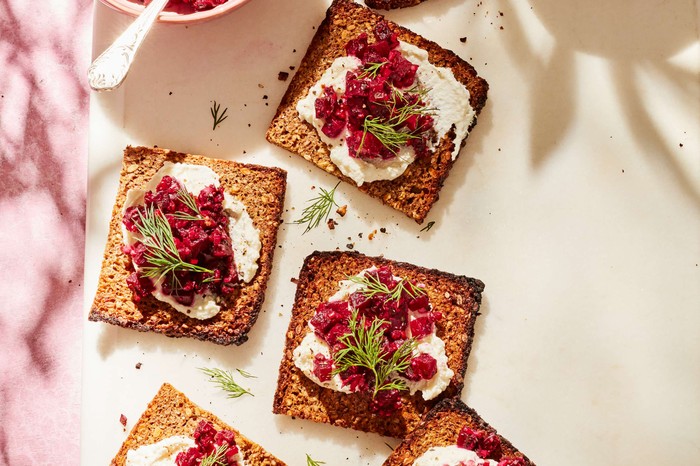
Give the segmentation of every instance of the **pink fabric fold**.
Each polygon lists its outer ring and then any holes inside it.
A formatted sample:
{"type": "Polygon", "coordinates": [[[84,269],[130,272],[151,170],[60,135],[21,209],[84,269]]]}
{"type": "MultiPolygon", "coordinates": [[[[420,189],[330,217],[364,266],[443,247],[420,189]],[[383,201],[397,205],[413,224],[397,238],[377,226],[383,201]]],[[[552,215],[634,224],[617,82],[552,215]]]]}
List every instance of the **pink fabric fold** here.
{"type": "Polygon", "coordinates": [[[93,8],[91,0],[44,0],[37,2],[22,0],[0,0],[0,420],[0,465],[23,464],[71,465],[80,463],[80,388],[85,212],[88,134],[88,91],[85,75],[90,59],[91,27],[93,8]]]}

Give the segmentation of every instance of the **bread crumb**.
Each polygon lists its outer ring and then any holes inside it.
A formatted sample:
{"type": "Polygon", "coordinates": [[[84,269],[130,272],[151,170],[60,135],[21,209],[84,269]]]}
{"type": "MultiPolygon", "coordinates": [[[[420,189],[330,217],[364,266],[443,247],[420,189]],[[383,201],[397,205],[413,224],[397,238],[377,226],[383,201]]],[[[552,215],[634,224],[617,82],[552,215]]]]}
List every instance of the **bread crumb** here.
{"type": "Polygon", "coordinates": [[[280,71],[278,74],[278,80],[282,81],[286,81],[288,79],[289,75],[289,73],[285,71],[280,71]]]}
{"type": "Polygon", "coordinates": [[[337,222],[333,221],[335,220],[333,219],[332,218],[327,221],[327,225],[330,230],[334,230],[336,225],[337,225],[337,222]]]}
{"type": "Polygon", "coordinates": [[[346,215],[347,211],[347,205],[344,205],[340,207],[335,211],[342,217],[343,217],[346,215]]]}
{"type": "Polygon", "coordinates": [[[140,362],[136,363],[135,367],[136,369],[140,369],[142,365],[142,364],[143,363],[140,362]]]}
{"type": "Polygon", "coordinates": [[[377,232],[377,230],[374,230],[368,234],[368,240],[373,240],[377,232]]]}
{"type": "Polygon", "coordinates": [[[467,42],[467,37],[462,37],[458,40],[460,40],[460,42],[465,43],[467,42]]]}
{"type": "Polygon", "coordinates": [[[292,277],[290,280],[292,283],[297,284],[298,284],[298,279],[296,277],[292,277]]]}

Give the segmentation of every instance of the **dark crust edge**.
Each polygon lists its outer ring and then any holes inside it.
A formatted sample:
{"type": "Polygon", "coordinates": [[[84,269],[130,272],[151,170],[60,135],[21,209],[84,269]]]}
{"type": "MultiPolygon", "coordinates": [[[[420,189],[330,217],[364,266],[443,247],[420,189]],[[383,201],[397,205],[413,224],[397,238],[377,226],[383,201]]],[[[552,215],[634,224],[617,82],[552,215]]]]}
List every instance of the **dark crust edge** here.
{"type": "MultiPolygon", "coordinates": [[[[392,453],[383,464],[383,466],[395,466],[413,463],[417,457],[411,454],[409,448],[418,438],[426,438],[445,424],[438,423],[436,427],[430,424],[434,421],[438,422],[446,414],[453,413],[464,419],[464,424],[498,435],[501,442],[503,452],[509,455],[519,456],[523,458],[529,466],[536,466],[533,462],[519,450],[507,439],[502,436],[473,409],[468,406],[460,399],[455,397],[442,400],[427,414],[416,429],[412,431],[392,453]]],[[[454,433],[455,438],[459,432],[454,433]]]]}
{"type": "MultiPolygon", "coordinates": [[[[220,336],[210,333],[208,327],[201,331],[191,330],[184,332],[178,328],[163,330],[154,326],[112,315],[109,311],[97,307],[97,295],[92,306],[87,320],[95,322],[103,322],[117,326],[142,332],[154,332],[173,338],[193,338],[222,345],[240,345],[248,341],[248,334],[260,314],[272,268],[277,241],[278,227],[271,231],[271,241],[261,248],[261,257],[264,251],[269,254],[269,260],[265,262],[259,262],[259,268],[254,280],[259,276],[263,277],[260,282],[260,289],[248,311],[249,318],[241,330],[236,334],[228,336],[220,336]]],[[[270,218],[277,222],[277,226],[281,225],[286,191],[286,180],[287,172],[281,168],[250,164],[208,157],[201,155],[183,153],[157,147],[127,146],[124,152],[123,164],[117,196],[121,195],[123,179],[126,167],[127,156],[146,153],[164,155],[167,161],[192,158],[217,164],[221,163],[241,168],[267,173],[276,178],[275,183],[279,183],[279,202],[276,206],[275,211],[270,213],[270,218]]],[[[163,303],[162,309],[175,313],[182,314],[163,303]]],[[[186,322],[202,323],[196,319],[185,317],[186,322]]],[[[106,249],[109,243],[112,232],[110,227],[106,249]]],[[[100,271],[100,282],[104,279],[100,271]]],[[[100,290],[98,282],[98,294],[100,290]]]]}
{"type": "MultiPolygon", "coordinates": [[[[459,158],[460,152],[453,161],[451,154],[454,144],[454,134],[451,130],[443,139],[429,162],[431,172],[435,172],[432,179],[423,186],[429,191],[423,194],[425,202],[419,203],[412,202],[406,205],[397,201],[390,202],[385,196],[386,191],[391,192],[395,186],[400,185],[407,173],[391,181],[378,181],[365,183],[358,187],[353,180],[343,174],[331,163],[333,171],[326,170],[308,156],[290,147],[282,141],[277,140],[274,130],[278,120],[283,120],[282,113],[300,97],[299,89],[308,89],[315,81],[315,71],[317,63],[313,60],[318,50],[324,47],[323,37],[331,35],[333,16],[342,13],[345,8],[348,15],[363,14],[369,17],[373,24],[385,19],[392,30],[398,33],[400,39],[428,51],[430,62],[435,65],[447,67],[453,70],[456,79],[470,91],[470,103],[476,114],[467,135],[460,143],[463,148],[467,139],[478,120],[478,116],[486,103],[489,86],[485,79],[479,76],[473,66],[450,50],[386,19],[381,15],[350,0],[334,0],[317,30],[302,60],[297,73],[293,78],[278,107],[266,134],[266,138],[269,142],[299,155],[352,186],[413,219],[419,224],[423,223],[434,203],[438,201],[440,191],[454,163],[459,158]]],[[[307,132],[306,137],[315,133],[315,129],[307,122],[303,122],[307,132]]],[[[328,147],[321,140],[320,144],[327,153],[328,147]]]]}
{"type": "Polygon", "coordinates": [[[388,10],[409,7],[417,5],[425,1],[426,0],[365,0],[366,5],[371,8],[378,9],[388,10]]]}
{"type": "MultiPolygon", "coordinates": [[[[125,464],[127,453],[130,449],[147,444],[139,441],[136,437],[139,431],[150,426],[156,420],[152,415],[157,414],[158,408],[166,408],[169,401],[174,401],[178,403],[171,411],[178,411],[182,413],[188,409],[192,410],[192,416],[202,420],[207,420],[213,424],[217,430],[226,429],[234,432],[237,446],[246,453],[246,463],[254,466],[259,464],[285,466],[285,463],[266,451],[258,444],[252,441],[211,412],[204,409],[192,401],[184,394],[167,382],[162,384],[158,391],[132,429],[110,464],[114,466],[120,466],[125,464]],[[250,461],[251,453],[257,461],[260,456],[263,463],[250,461]]],[[[162,440],[166,436],[162,435],[153,439],[152,443],[162,440]]],[[[182,425],[182,431],[171,435],[185,434],[186,426],[182,425]]]]}
{"type": "MultiPolygon", "coordinates": [[[[315,251],[306,257],[300,271],[290,323],[285,336],[285,344],[279,370],[279,378],[273,401],[273,413],[287,415],[317,422],[325,422],[332,425],[376,433],[386,436],[397,438],[403,438],[417,423],[407,425],[399,432],[387,425],[385,429],[371,429],[353,426],[351,422],[325,421],[303,416],[299,413],[290,414],[284,406],[288,384],[294,369],[292,361],[287,359],[286,353],[292,341],[289,335],[294,329],[300,316],[297,307],[306,294],[306,289],[309,282],[308,277],[314,262],[344,257],[354,260],[368,261],[376,265],[390,265],[404,268],[410,271],[435,276],[466,287],[474,301],[474,305],[468,309],[469,315],[466,323],[467,327],[467,339],[464,345],[460,367],[455,370],[455,375],[460,375],[460,382],[455,384],[454,377],[446,390],[435,399],[428,401],[423,401],[418,394],[408,398],[410,400],[418,400],[430,409],[436,405],[442,400],[454,398],[460,394],[463,390],[468,358],[473,343],[475,323],[478,316],[482,295],[485,285],[481,280],[438,270],[424,267],[405,262],[387,259],[382,256],[368,256],[356,251],[315,251]]],[[[339,397],[350,395],[334,392],[329,389],[318,387],[319,393],[324,393],[339,397]]]]}

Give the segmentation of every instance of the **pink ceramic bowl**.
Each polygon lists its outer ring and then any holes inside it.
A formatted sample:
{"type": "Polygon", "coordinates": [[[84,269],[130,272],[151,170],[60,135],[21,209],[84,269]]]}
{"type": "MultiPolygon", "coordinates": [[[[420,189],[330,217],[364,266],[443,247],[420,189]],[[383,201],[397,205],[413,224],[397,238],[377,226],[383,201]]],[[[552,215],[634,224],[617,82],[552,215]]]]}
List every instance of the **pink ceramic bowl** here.
{"type": "MultiPolygon", "coordinates": [[[[246,4],[249,0],[228,0],[228,1],[209,10],[184,14],[171,11],[165,11],[160,14],[158,22],[162,23],[179,24],[192,24],[210,20],[224,15],[246,4]]],[[[136,2],[127,0],[102,0],[103,3],[116,10],[132,16],[137,16],[143,11],[144,6],[136,2]]]]}

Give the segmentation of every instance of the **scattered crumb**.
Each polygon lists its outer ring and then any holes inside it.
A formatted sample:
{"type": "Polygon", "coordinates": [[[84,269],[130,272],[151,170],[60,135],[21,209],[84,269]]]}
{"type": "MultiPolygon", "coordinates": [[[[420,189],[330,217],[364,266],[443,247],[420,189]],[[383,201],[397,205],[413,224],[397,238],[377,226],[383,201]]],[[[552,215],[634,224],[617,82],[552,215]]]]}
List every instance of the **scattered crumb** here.
{"type": "Polygon", "coordinates": [[[336,210],[336,213],[342,217],[343,217],[346,215],[347,209],[347,205],[343,205],[336,210]]]}
{"type": "Polygon", "coordinates": [[[680,143],[679,146],[680,147],[682,148],[683,147],[683,143],[680,143]]]}
{"type": "Polygon", "coordinates": [[[263,89],[264,87],[264,85],[259,83],[258,86],[259,88],[263,89]]]}
{"type": "Polygon", "coordinates": [[[358,232],[358,236],[361,240],[363,236],[363,234],[361,231],[359,234],[358,232]]]}
{"type": "Polygon", "coordinates": [[[265,100],[269,99],[268,98],[268,95],[263,95],[262,99],[265,100]]]}
{"type": "Polygon", "coordinates": [[[286,81],[288,79],[289,75],[289,73],[284,71],[280,71],[278,74],[278,80],[282,81],[286,81]]]}
{"type": "Polygon", "coordinates": [[[333,219],[332,218],[327,221],[327,225],[330,230],[334,230],[336,225],[337,225],[337,222],[333,221],[335,220],[333,219]]]}
{"type": "Polygon", "coordinates": [[[140,362],[136,363],[135,367],[136,369],[140,369],[142,365],[142,364],[143,363],[140,362]]]}
{"type": "Polygon", "coordinates": [[[626,170],[622,169],[622,173],[625,173],[625,171],[626,170]]]}
{"type": "Polygon", "coordinates": [[[370,241],[373,240],[377,232],[377,230],[374,230],[368,234],[368,238],[370,241]]]}
{"type": "Polygon", "coordinates": [[[292,283],[297,284],[298,284],[298,279],[296,277],[292,277],[290,280],[292,283]]]}
{"type": "Polygon", "coordinates": [[[386,228],[382,227],[380,228],[380,232],[386,234],[387,230],[386,232],[386,228]]]}
{"type": "Polygon", "coordinates": [[[126,431],[127,418],[126,417],[124,414],[121,414],[119,420],[123,427],[123,430],[126,431]]]}
{"type": "Polygon", "coordinates": [[[354,249],[354,243],[349,243],[345,245],[347,246],[346,247],[351,250],[354,249]]]}
{"type": "Polygon", "coordinates": [[[467,42],[467,37],[462,37],[458,40],[460,40],[460,42],[465,43],[467,42]]]}
{"type": "Polygon", "coordinates": [[[291,71],[295,70],[295,66],[289,66],[289,68],[291,71]]]}
{"type": "Polygon", "coordinates": [[[169,95],[172,95],[174,93],[171,91],[170,90],[169,95]]]}

